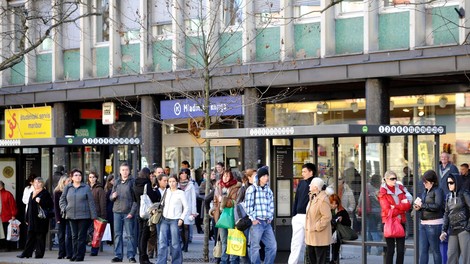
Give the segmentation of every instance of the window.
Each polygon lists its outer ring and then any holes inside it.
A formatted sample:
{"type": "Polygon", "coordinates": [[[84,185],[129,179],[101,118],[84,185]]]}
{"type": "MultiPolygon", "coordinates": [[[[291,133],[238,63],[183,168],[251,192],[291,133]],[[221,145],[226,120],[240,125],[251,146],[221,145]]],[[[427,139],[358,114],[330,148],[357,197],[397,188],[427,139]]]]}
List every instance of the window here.
{"type": "MultiPolygon", "coordinates": [[[[63,49],[67,50],[70,49],[78,49],[80,46],[80,42],[81,38],[80,34],[81,30],[80,31],[79,19],[74,22],[67,23],[62,26],[63,49]]],[[[69,20],[73,20],[78,18],[80,14],[80,10],[77,3],[64,3],[62,8],[64,19],[69,20]]]]}
{"type": "Polygon", "coordinates": [[[139,1],[131,0],[121,0],[121,21],[122,25],[120,31],[122,32],[125,43],[134,40],[138,40],[140,35],[140,29],[141,27],[140,22],[142,15],[139,9],[139,1]]]}
{"type": "Polygon", "coordinates": [[[300,22],[309,18],[318,17],[320,17],[321,12],[320,14],[321,9],[320,4],[320,0],[295,0],[294,3],[294,16],[298,22],[300,22]]]}
{"type": "Polygon", "coordinates": [[[166,35],[171,34],[172,30],[172,22],[173,18],[171,12],[171,0],[156,0],[156,4],[152,6],[152,17],[153,19],[152,24],[156,24],[156,31],[157,35],[166,35]]]}
{"type": "Polygon", "coordinates": [[[95,34],[96,42],[108,42],[109,40],[109,29],[110,23],[109,25],[110,20],[109,15],[109,0],[96,0],[96,11],[100,13],[102,15],[98,16],[95,16],[96,20],[95,27],[95,34]]]}
{"type": "Polygon", "coordinates": [[[280,0],[255,0],[256,25],[259,27],[267,26],[268,25],[277,24],[279,23],[281,18],[280,11],[280,0]]]}
{"type": "Polygon", "coordinates": [[[224,9],[223,18],[223,19],[225,26],[231,26],[240,25],[243,21],[243,11],[242,7],[243,5],[243,1],[241,0],[224,0],[223,5],[224,3],[223,11],[224,9]]]}
{"type": "Polygon", "coordinates": [[[35,7],[36,11],[37,19],[32,20],[36,29],[36,41],[44,37],[49,34],[49,36],[43,41],[39,47],[41,51],[52,51],[52,38],[51,40],[52,32],[51,30],[49,33],[46,32],[51,29],[50,28],[52,24],[52,9],[51,2],[42,0],[35,2],[35,7]]]}
{"type": "Polygon", "coordinates": [[[11,45],[5,45],[11,48],[11,52],[18,52],[25,49],[26,39],[26,29],[27,13],[24,4],[13,4],[8,7],[9,17],[10,31],[4,37],[3,35],[4,40],[8,39],[11,45]]]}
{"type": "Polygon", "coordinates": [[[345,0],[340,3],[340,13],[341,13],[362,12],[364,9],[364,2],[361,0],[345,0]]]}

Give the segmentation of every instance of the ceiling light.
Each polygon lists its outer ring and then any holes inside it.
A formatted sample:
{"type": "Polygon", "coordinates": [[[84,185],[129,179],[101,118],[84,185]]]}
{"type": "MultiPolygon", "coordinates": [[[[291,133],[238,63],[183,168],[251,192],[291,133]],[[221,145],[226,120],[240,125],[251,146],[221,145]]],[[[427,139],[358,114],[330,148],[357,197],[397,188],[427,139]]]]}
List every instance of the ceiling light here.
{"type": "Polygon", "coordinates": [[[425,103],[425,101],[424,97],[420,96],[417,100],[417,103],[418,107],[424,107],[425,103]]]}
{"type": "Polygon", "coordinates": [[[424,117],[424,110],[420,110],[418,113],[418,116],[422,117],[423,115],[424,117]]]}
{"type": "Polygon", "coordinates": [[[323,109],[323,114],[327,114],[329,109],[329,105],[325,102],[323,104],[322,111],[323,109]]]}
{"type": "Polygon", "coordinates": [[[409,112],[411,111],[407,108],[403,108],[403,112],[409,112]]]}
{"type": "Polygon", "coordinates": [[[358,112],[359,111],[358,104],[357,102],[352,102],[351,104],[351,108],[354,113],[358,112]]]}
{"type": "Polygon", "coordinates": [[[390,111],[393,111],[394,109],[394,101],[392,100],[390,100],[390,111]]]}
{"type": "Polygon", "coordinates": [[[441,108],[445,108],[448,102],[448,100],[446,96],[441,96],[439,100],[439,105],[441,108]]]}

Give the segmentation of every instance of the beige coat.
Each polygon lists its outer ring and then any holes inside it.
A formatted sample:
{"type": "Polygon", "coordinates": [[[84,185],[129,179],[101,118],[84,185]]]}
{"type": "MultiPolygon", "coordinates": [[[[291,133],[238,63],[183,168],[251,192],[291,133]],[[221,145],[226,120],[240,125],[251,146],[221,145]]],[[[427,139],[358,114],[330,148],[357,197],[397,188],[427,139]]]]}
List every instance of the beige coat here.
{"type": "Polygon", "coordinates": [[[331,209],[328,196],[325,191],[321,191],[313,200],[311,199],[307,207],[306,219],[305,232],[305,244],[312,246],[327,246],[331,244],[332,231],[331,222],[332,218],[331,209]]]}

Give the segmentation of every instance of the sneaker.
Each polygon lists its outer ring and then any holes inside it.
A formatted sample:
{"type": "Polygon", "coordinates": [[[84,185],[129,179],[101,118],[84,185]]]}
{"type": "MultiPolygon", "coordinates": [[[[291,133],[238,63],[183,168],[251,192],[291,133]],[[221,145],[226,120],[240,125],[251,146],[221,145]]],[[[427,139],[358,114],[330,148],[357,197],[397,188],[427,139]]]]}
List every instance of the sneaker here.
{"type": "Polygon", "coordinates": [[[119,257],[114,257],[111,261],[112,263],[121,262],[122,262],[122,259],[118,258],[119,257]]]}
{"type": "Polygon", "coordinates": [[[134,258],[129,258],[129,263],[136,263],[136,259],[134,258]]]}

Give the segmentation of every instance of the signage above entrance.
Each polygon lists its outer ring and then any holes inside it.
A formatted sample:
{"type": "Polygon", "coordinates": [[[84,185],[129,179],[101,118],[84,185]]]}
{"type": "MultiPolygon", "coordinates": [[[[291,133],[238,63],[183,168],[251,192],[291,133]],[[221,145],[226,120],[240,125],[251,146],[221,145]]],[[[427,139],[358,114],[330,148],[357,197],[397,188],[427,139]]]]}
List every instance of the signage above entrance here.
{"type": "Polygon", "coordinates": [[[16,109],[6,109],[4,118],[5,122],[5,131],[4,129],[5,139],[25,139],[46,138],[50,138],[52,135],[52,108],[48,105],[43,107],[22,108],[16,109]]]}
{"type": "MultiPolygon", "coordinates": [[[[202,109],[203,103],[203,98],[197,98],[191,99],[185,98],[187,99],[173,100],[167,100],[161,101],[160,106],[161,120],[172,119],[182,119],[199,117],[203,117],[204,113],[202,109]]],[[[223,96],[221,97],[210,97],[210,103],[209,116],[215,116],[242,115],[244,114],[243,107],[243,96],[223,96]]]]}

